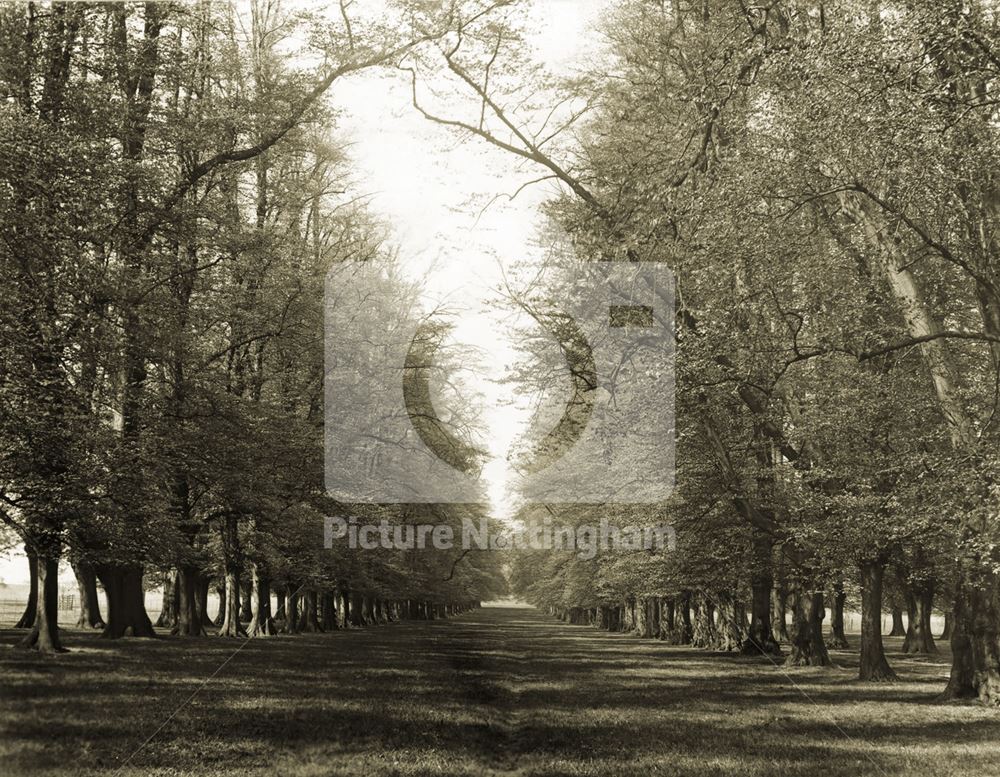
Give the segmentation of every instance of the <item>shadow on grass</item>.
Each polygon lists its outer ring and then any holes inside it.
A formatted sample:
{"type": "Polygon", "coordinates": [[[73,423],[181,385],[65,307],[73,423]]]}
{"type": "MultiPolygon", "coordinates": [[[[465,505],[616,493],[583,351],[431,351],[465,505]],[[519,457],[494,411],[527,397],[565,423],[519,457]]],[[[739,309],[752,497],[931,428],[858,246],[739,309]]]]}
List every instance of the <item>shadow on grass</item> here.
{"type": "Polygon", "coordinates": [[[104,641],[91,631],[67,631],[71,653],[52,660],[10,648],[21,633],[0,632],[0,756],[4,774],[101,775],[129,759],[121,774],[281,775],[423,775],[427,774],[644,775],[654,771],[696,777],[714,775],[1000,774],[999,717],[975,706],[932,704],[947,671],[945,655],[917,660],[892,656],[904,683],[868,686],[855,681],[856,654],[838,650],[839,670],[781,670],[765,659],[704,652],[553,622],[533,610],[488,608],[447,621],[402,623],[356,631],[241,641],[216,638],[104,641]],[[226,667],[205,683],[228,657],[226,667]]]}

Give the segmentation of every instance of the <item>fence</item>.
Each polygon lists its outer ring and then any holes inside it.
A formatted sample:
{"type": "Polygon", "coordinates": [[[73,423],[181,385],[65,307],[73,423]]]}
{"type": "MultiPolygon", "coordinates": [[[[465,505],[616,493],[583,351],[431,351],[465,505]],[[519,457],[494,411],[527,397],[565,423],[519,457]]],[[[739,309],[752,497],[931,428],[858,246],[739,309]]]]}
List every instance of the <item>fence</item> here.
{"type": "MultiPolygon", "coordinates": [[[[28,593],[26,589],[21,595],[3,595],[7,592],[0,589],[0,628],[8,628],[18,621],[25,610],[28,593]]],[[[79,603],[77,590],[75,584],[68,584],[59,588],[58,622],[63,625],[74,625],[79,617],[78,607],[79,603]]],[[[162,593],[158,590],[145,592],[145,602],[148,615],[155,622],[159,615],[162,603],[162,593]]],[[[102,616],[107,615],[107,604],[105,594],[99,588],[98,595],[102,616]]],[[[210,612],[213,607],[210,600],[210,612]]]]}

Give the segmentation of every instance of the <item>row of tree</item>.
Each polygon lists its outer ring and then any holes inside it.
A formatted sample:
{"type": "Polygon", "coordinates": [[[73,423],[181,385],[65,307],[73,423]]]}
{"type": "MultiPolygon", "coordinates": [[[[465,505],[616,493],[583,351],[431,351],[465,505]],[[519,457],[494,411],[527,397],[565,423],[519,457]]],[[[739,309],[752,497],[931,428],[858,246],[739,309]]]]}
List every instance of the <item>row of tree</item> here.
{"type": "MultiPolygon", "coordinates": [[[[242,634],[241,608],[253,636],[273,633],[270,590],[280,591],[286,630],[343,622],[454,608],[495,595],[504,585],[496,560],[483,556],[454,567],[450,553],[323,548],[323,517],[353,511],[328,499],[323,488],[324,278],[340,264],[387,257],[384,230],[367,213],[345,156],[330,132],[336,118],[323,96],[339,78],[387,64],[445,31],[456,8],[386,7],[378,18],[346,6],[323,16],[286,9],[276,0],[218,4],[31,2],[0,7],[0,270],[5,288],[0,330],[0,517],[28,554],[33,593],[21,625],[31,630],[24,643],[43,651],[59,651],[57,575],[59,560],[69,558],[78,575],[87,625],[102,625],[106,637],[154,635],[144,604],[144,582],[166,582],[163,624],[188,637],[205,634],[206,598],[213,583],[225,587],[220,634],[242,634]],[[107,613],[97,613],[97,583],[107,596],[107,613]]],[[[459,521],[457,508],[383,508],[365,515],[407,523],[459,521]]],[[[412,289],[398,285],[398,302],[412,304],[412,289]]],[[[357,387],[345,387],[345,402],[362,401],[357,387]]],[[[356,311],[334,309],[344,324],[356,311]]]]}
{"type": "MultiPolygon", "coordinates": [[[[824,592],[859,592],[862,612],[861,678],[890,679],[880,634],[885,569],[898,571],[918,643],[929,647],[929,618],[934,601],[951,612],[952,671],[946,694],[1000,704],[1000,580],[997,576],[1000,475],[1000,168],[997,97],[1000,86],[1000,21],[990,3],[929,0],[781,1],[756,4],[701,0],[633,0],[601,20],[606,52],[590,57],[586,71],[558,84],[530,72],[518,55],[524,35],[515,16],[465,25],[458,40],[423,62],[469,101],[464,114],[414,90],[414,103],[424,116],[480,142],[490,143],[559,184],[561,194],[547,206],[550,223],[581,261],[668,262],[676,272],[677,489],[665,512],[679,532],[676,553],[604,554],[587,562],[570,553],[533,554],[515,562],[514,585],[532,601],[608,625],[634,618],[645,631],[657,606],[668,633],[714,645],[712,609],[723,611],[724,643],[770,653],[777,649],[772,616],[776,578],[794,593],[791,662],[828,663],[821,624],[824,592]]],[[[660,504],[644,513],[650,523],[665,516],[660,504]]],[[[567,509],[561,519],[579,523],[586,515],[567,509]]]]}
{"type": "MultiPolygon", "coordinates": [[[[562,192],[546,207],[552,228],[580,261],[669,262],[676,275],[677,490],[670,502],[629,512],[629,523],[675,523],[676,550],[580,557],[540,550],[513,560],[514,587],[531,600],[614,627],[619,621],[687,639],[699,644],[775,652],[786,587],[794,601],[790,661],[827,664],[822,622],[826,592],[837,602],[857,591],[862,609],[861,678],[891,679],[879,634],[886,567],[911,613],[912,644],[927,650],[933,603],[951,610],[952,671],[946,694],[1000,703],[1000,582],[997,571],[1000,369],[1000,208],[996,90],[1000,81],[1000,22],[985,3],[920,0],[737,4],[715,0],[628,0],[603,23],[608,53],[567,83],[546,81],[526,65],[518,1],[471,7],[419,2],[375,22],[341,6],[328,18],[291,15],[263,0],[244,15],[232,6],[34,4],[0,9],[0,252],[6,291],[0,346],[0,496],[3,516],[36,558],[38,583],[31,644],[57,650],[55,576],[62,555],[101,581],[108,598],[107,635],[152,633],[142,604],[145,572],[171,569],[179,634],[201,634],[209,578],[227,581],[222,633],[239,633],[243,586],[263,608],[270,583],[305,595],[314,614],[351,591],[371,601],[453,603],[482,599],[502,586],[495,554],[326,551],[319,516],[339,510],[322,493],[322,283],[332,265],[385,254],[379,230],[356,201],[341,153],[320,129],[332,120],[321,98],[334,81],[362,69],[403,62],[420,113],[538,167],[562,192]],[[468,100],[462,116],[428,103],[447,83],[468,100]]],[[[462,507],[369,507],[396,522],[456,521],[462,507]]],[[[561,521],[590,521],[593,510],[560,508],[561,521]]],[[[344,385],[345,396],[363,402],[363,389],[344,385]]]]}

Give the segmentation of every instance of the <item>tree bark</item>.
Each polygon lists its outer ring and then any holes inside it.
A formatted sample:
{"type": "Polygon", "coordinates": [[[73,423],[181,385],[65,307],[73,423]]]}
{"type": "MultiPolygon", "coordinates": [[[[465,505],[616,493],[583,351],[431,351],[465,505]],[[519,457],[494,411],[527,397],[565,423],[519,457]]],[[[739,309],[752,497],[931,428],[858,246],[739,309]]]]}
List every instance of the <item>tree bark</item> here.
{"type": "Polygon", "coordinates": [[[752,528],[753,569],[751,579],[751,613],[749,629],[741,649],[744,654],[781,655],[781,650],[772,630],[772,616],[773,576],[772,571],[773,549],[773,540],[767,533],[752,528]]]}
{"type": "MultiPolygon", "coordinates": [[[[349,591],[345,589],[337,590],[336,598],[338,627],[342,629],[348,629],[351,627],[350,610],[350,595],[349,591]]],[[[419,618],[417,603],[412,600],[410,600],[411,618],[419,618]]]]}
{"type": "Polygon", "coordinates": [[[898,677],[889,665],[885,655],[881,632],[882,606],[882,595],[884,572],[884,562],[877,560],[870,560],[862,563],[860,568],[861,580],[862,613],[859,679],[865,681],[896,681],[898,677]]]}
{"type": "Polygon", "coordinates": [[[995,584],[981,587],[962,579],[956,587],[951,642],[953,661],[949,682],[943,694],[945,699],[964,698],[979,698],[982,702],[991,706],[1000,706],[1000,644],[998,629],[1000,622],[1000,609],[995,584]]]}
{"type": "Polygon", "coordinates": [[[786,661],[787,666],[829,666],[831,663],[823,636],[822,624],[824,615],[824,598],[821,592],[811,592],[800,590],[794,594],[793,625],[790,642],[790,651],[786,661]]]}
{"type": "Polygon", "coordinates": [[[933,605],[934,581],[922,581],[906,592],[910,620],[903,646],[903,652],[913,654],[932,654],[937,652],[931,629],[931,620],[933,605]]]}
{"type": "Polygon", "coordinates": [[[238,515],[231,513],[225,517],[220,528],[223,551],[224,587],[220,589],[220,613],[222,619],[218,636],[237,637],[246,637],[247,635],[240,621],[240,613],[242,602],[240,591],[240,585],[243,569],[243,554],[239,536],[238,515]]]}
{"type": "Polygon", "coordinates": [[[363,597],[358,593],[353,591],[349,593],[350,598],[349,615],[351,626],[363,627],[367,624],[365,619],[363,603],[363,597]]]}
{"type": "Polygon", "coordinates": [[[621,629],[623,633],[633,633],[636,629],[636,604],[634,598],[627,598],[622,602],[623,617],[623,621],[621,629]]]}
{"type": "Polygon", "coordinates": [[[662,626],[661,620],[662,616],[661,609],[661,599],[658,597],[651,597],[645,600],[646,606],[646,617],[647,629],[643,636],[651,638],[659,638],[660,633],[662,626]]]}
{"type": "Polygon", "coordinates": [[[906,636],[906,630],[903,618],[902,609],[894,604],[891,608],[892,627],[888,636],[893,637],[906,636]]]}
{"type": "Polygon", "coordinates": [[[179,592],[175,585],[176,579],[176,575],[170,569],[164,576],[163,589],[161,603],[161,609],[157,620],[154,626],[170,628],[172,632],[176,624],[176,615],[178,607],[179,592]]]}
{"type": "Polygon", "coordinates": [[[198,577],[198,610],[201,616],[201,622],[203,627],[214,627],[217,623],[208,615],[208,608],[209,596],[212,586],[212,581],[207,575],[203,574],[198,577]]]}
{"type": "Polygon", "coordinates": [[[291,581],[286,585],[285,596],[285,617],[281,632],[287,634],[295,634],[299,633],[299,601],[300,593],[297,587],[291,581]]]}
{"type": "Polygon", "coordinates": [[[273,636],[277,631],[271,615],[270,586],[268,578],[263,574],[260,563],[251,562],[251,617],[247,632],[249,637],[258,637],[273,636]]]}
{"type": "Polygon", "coordinates": [[[717,626],[718,640],[717,649],[729,652],[742,650],[748,630],[745,606],[736,600],[735,596],[731,594],[724,594],[719,596],[719,622],[717,626]]]}
{"type": "Polygon", "coordinates": [[[239,574],[234,568],[228,568],[225,575],[225,587],[219,590],[223,595],[221,603],[223,619],[217,636],[234,637],[246,637],[247,633],[241,623],[239,618],[241,603],[239,574]]]}
{"type": "Polygon", "coordinates": [[[38,555],[37,560],[38,584],[36,594],[35,620],[30,631],[18,645],[23,648],[36,650],[40,653],[47,654],[67,652],[61,643],[58,624],[58,557],[48,558],[38,555]]]}
{"type": "Polygon", "coordinates": [[[321,596],[320,606],[321,614],[321,627],[326,631],[334,630],[338,628],[337,615],[335,600],[335,593],[331,591],[324,591],[321,596]]]}
{"type": "Polygon", "coordinates": [[[916,598],[908,585],[904,586],[904,599],[906,607],[907,623],[906,631],[901,649],[905,653],[916,652],[911,647],[915,640],[919,622],[917,610],[916,598]]]}
{"type": "Polygon", "coordinates": [[[670,644],[683,644],[683,629],[678,625],[677,612],[677,600],[673,597],[669,597],[664,599],[661,605],[661,614],[660,639],[670,644]]]}
{"type": "Polygon", "coordinates": [[[787,604],[788,594],[786,589],[782,586],[773,587],[772,612],[772,633],[776,640],[787,643],[790,639],[787,624],[787,604]]]}
{"type": "Polygon", "coordinates": [[[842,582],[837,582],[835,586],[835,592],[832,610],[831,625],[831,631],[827,640],[828,647],[836,649],[849,649],[850,645],[845,632],[844,610],[847,596],[844,591],[842,582]]]}
{"type": "Polygon", "coordinates": [[[719,638],[714,619],[715,605],[704,593],[696,592],[692,598],[693,615],[692,620],[692,634],[691,645],[698,648],[715,649],[719,646],[719,638]]]}
{"type": "Polygon", "coordinates": [[[24,551],[28,561],[29,571],[29,593],[24,612],[13,628],[33,628],[37,619],[37,608],[39,597],[39,581],[38,558],[36,552],[25,542],[24,551]]]}
{"type": "Polygon", "coordinates": [[[77,580],[80,603],[79,617],[76,625],[81,628],[103,629],[105,624],[101,616],[97,587],[96,575],[91,565],[83,561],[71,564],[77,580]]]}
{"type": "Polygon", "coordinates": [[[281,584],[274,587],[276,598],[276,608],[273,616],[275,620],[284,621],[286,617],[285,604],[285,597],[287,590],[287,584],[281,584]]]}
{"type": "Polygon", "coordinates": [[[300,616],[299,627],[299,631],[309,633],[316,633],[322,631],[317,616],[318,604],[317,595],[315,589],[310,588],[305,590],[302,599],[302,610],[300,616]]]}
{"type": "Polygon", "coordinates": [[[215,591],[218,599],[217,612],[216,616],[211,621],[212,626],[221,627],[225,619],[226,612],[227,586],[226,587],[227,580],[225,572],[222,577],[215,585],[215,591]]]}
{"type": "Polygon", "coordinates": [[[679,604],[681,617],[680,634],[680,640],[677,644],[688,645],[692,643],[693,635],[693,626],[691,610],[692,594],[690,591],[685,591],[681,597],[679,604]]]}
{"type": "MultiPolygon", "coordinates": [[[[925,295],[912,272],[912,257],[905,254],[891,225],[874,212],[876,197],[856,183],[855,190],[866,198],[860,201],[845,192],[840,195],[841,201],[863,227],[870,241],[883,249],[882,267],[910,336],[923,339],[920,350],[934,386],[937,403],[949,431],[953,448],[962,455],[979,455],[980,444],[971,412],[965,404],[956,377],[957,371],[946,341],[935,337],[944,330],[940,320],[932,314],[925,295]]],[[[983,552],[972,548],[960,557],[953,612],[952,669],[943,698],[977,697],[986,704],[1000,707],[1000,579],[995,571],[994,551],[983,552]]],[[[967,537],[981,536],[982,532],[977,519],[968,520],[960,514],[960,531],[967,537]]],[[[991,302],[990,314],[982,320],[988,331],[1000,317],[992,315],[999,307],[991,302]]],[[[1000,359],[996,349],[991,349],[995,359],[1000,359]]]]}
{"type": "Polygon", "coordinates": [[[106,593],[108,605],[108,618],[101,637],[115,639],[129,635],[137,637],[155,637],[156,635],[145,608],[142,581],[142,568],[139,564],[125,565],[98,565],[96,571],[106,593]]]}
{"type": "Polygon", "coordinates": [[[171,633],[185,637],[198,637],[206,635],[204,617],[202,592],[206,590],[207,586],[198,567],[188,564],[180,564],[177,569],[175,585],[177,594],[176,598],[177,604],[176,623],[171,633]]]}
{"type": "Polygon", "coordinates": [[[252,604],[252,585],[243,585],[242,580],[240,588],[241,592],[240,621],[248,623],[252,620],[253,605],[252,604]]]}
{"type": "MultiPolygon", "coordinates": [[[[633,600],[634,616],[634,625],[633,630],[635,634],[641,637],[648,637],[652,636],[651,627],[648,617],[648,599],[637,598],[633,600]]],[[[580,622],[583,623],[583,609],[580,607],[580,622]]]]}

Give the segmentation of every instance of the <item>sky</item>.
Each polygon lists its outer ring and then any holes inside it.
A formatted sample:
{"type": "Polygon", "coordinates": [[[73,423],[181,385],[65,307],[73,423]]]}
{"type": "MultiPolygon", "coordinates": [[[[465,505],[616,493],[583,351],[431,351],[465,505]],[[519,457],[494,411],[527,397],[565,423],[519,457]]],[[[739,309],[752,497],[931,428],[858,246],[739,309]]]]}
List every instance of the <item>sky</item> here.
{"type": "MultiPolygon", "coordinates": [[[[356,172],[370,194],[372,210],[388,223],[405,273],[423,282],[431,304],[442,301],[463,310],[453,337],[480,350],[480,363],[468,366],[467,385],[482,396],[484,419],[489,429],[483,442],[492,456],[484,471],[494,515],[510,517],[515,507],[505,492],[506,454],[515,439],[523,433],[531,411],[525,402],[512,401],[511,388],[496,381],[517,357],[515,343],[507,339],[512,312],[489,310],[481,304],[503,279],[503,270],[518,262],[540,260],[541,254],[534,240],[541,221],[539,205],[558,191],[550,181],[525,188],[513,200],[506,196],[544,172],[477,138],[465,138],[422,117],[411,105],[411,85],[407,74],[378,75],[366,74],[337,86],[333,103],[353,106],[340,120],[337,136],[348,138],[356,172]]],[[[568,75],[590,63],[602,42],[595,23],[609,0],[537,0],[530,5],[526,25],[533,58],[555,74],[568,75]]],[[[433,97],[418,83],[420,103],[443,117],[468,116],[461,103],[433,97]]]]}
{"type": "MultiPolygon", "coordinates": [[[[329,98],[340,114],[330,136],[339,143],[346,142],[360,193],[368,196],[372,211],[387,225],[404,271],[411,277],[423,280],[432,301],[443,299],[466,310],[454,334],[486,355],[474,381],[485,402],[484,416],[490,427],[487,442],[493,458],[485,470],[494,511],[502,516],[509,507],[504,494],[505,453],[527,420],[527,410],[505,401],[509,392],[492,381],[516,356],[514,344],[506,340],[496,312],[483,311],[479,303],[502,279],[502,267],[540,255],[534,241],[540,221],[538,206],[555,192],[552,184],[540,184],[527,188],[513,200],[498,195],[511,194],[541,172],[517,165],[510,155],[477,139],[462,140],[452,131],[423,119],[411,106],[410,84],[406,75],[365,73],[336,83],[329,98]]],[[[529,5],[527,25],[533,58],[557,74],[570,74],[591,60],[602,44],[594,23],[609,0],[535,0],[529,5]]],[[[21,554],[0,555],[0,581],[16,585],[27,581],[27,562],[21,554]]],[[[435,111],[447,116],[458,107],[439,100],[433,103],[435,111]]],[[[73,574],[65,563],[59,578],[70,580],[73,574]]]]}

